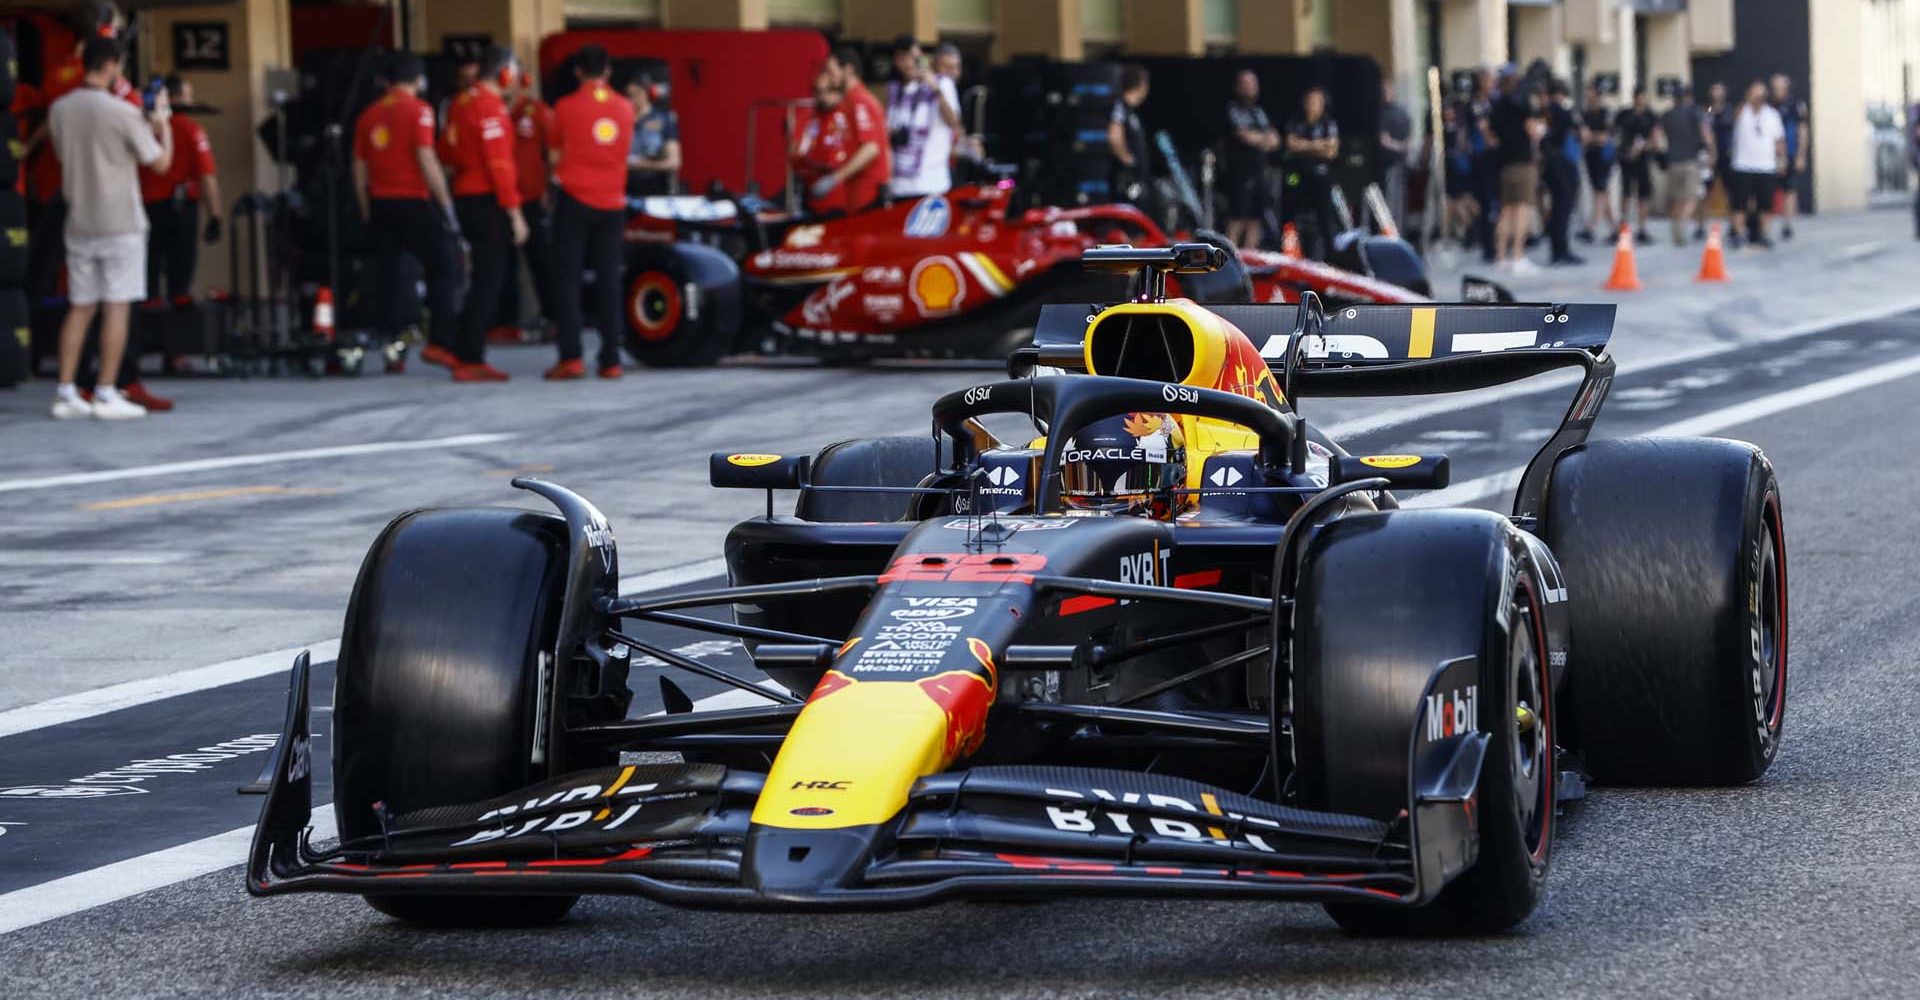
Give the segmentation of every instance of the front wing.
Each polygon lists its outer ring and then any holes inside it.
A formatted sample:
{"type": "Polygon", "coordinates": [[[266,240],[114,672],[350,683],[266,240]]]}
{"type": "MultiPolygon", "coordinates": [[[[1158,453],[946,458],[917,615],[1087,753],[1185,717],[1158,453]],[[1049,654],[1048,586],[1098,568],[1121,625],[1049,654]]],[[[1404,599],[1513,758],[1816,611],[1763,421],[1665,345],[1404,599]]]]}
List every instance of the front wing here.
{"type": "Polygon", "coordinates": [[[1362,901],[1413,907],[1429,901],[1477,856],[1474,791],[1487,737],[1470,733],[1425,747],[1407,812],[1391,822],[1296,809],[1172,776],[1079,767],[997,766],[938,774],[919,781],[901,813],[887,824],[814,834],[803,845],[748,822],[766,776],[709,764],[625,765],[571,773],[491,801],[379,817],[382,834],[318,851],[307,840],[311,792],[305,654],[295,664],[287,724],[247,868],[248,891],[259,896],[309,891],[369,894],[637,895],[688,908],[770,910],[903,909],[958,898],[1080,895],[1362,901]],[[847,850],[865,859],[849,868],[847,850]]]}

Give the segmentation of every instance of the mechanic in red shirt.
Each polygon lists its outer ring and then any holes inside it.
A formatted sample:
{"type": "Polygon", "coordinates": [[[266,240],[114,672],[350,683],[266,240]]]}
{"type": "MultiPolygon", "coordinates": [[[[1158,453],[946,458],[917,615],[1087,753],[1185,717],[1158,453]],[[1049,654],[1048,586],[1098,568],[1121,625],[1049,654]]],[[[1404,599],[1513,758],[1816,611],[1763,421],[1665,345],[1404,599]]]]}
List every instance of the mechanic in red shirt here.
{"type": "Polygon", "coordinates": [[[847,187],[845,195],[848,211],[859,211],[878,203],[892,174],[891,152],[885,126],[885,115],[877,99],[862,81],[858,53],[849,46],[834,50],[827,63],[828,73],[844,96],[834,113],[845,120],[835,128],[853,137],[848,160],[811,184],[809,190],[816,197],[824,196],[843,184],[847,187]]]}
{"type": "MultiPolygon", "coordinates": [[[[552,252],[549,186],[553,110],[539,99],[531,76],[522,70],[509,114],[514,130],[515,163],[519,181],[522,214],[527,223],[528,237],[521,249],[524,265],[528,270],[543,323],[552,324],[556,317],[551,290],[551,260],[552,252]]],[[[522,312],[517,277],[510,268],[498,325],[519,327],[522,312]]]]}
{"type": "Polygon", "coordinates": [[[455,335],[457,263],[451,198],[442,166],[435,153],[435,119],[431,107],[417,95],[423,86],[424,68],[419,56],[399,52],[387,70],[388,90],[362,113],[354,128],[353,177],[357,202],[376,253],[375,272],[368,281],[370,296],[377,303],[381,334],[396,339],[403,328],[400,257],[404,252],[418,260],[426,276],[429,345],[421,351],[422,360],[451,368],[458,364],[452,350],[455,335]]]}
{"type": "Polygon", "coordinates": [[[176,152],[167,171],[160,173],[144,167],[140,170],[142,196],[149,221],[148,278],[149,296],[158,299],[163,277],[167,296],[177,301],[191,298],[199,241],[203,234],[200,225],[201,205],[205,203],[207,218],[204,237],[208,244],[218,241],[221,230],[221,201],[212,149],[204,128],[179,109],[193,104],[192,83],[176,74],[166,77],[165,86],[174,112],[169,120],[176,152]]]}
{"type": "Polygon", "coordinates": [[[834,186],[824,194],[816,196],[810,191],[815,182],[829,175],[846,162],[850,155],[849,143],[852,138],[841,129],[849,120],[835,113],[844,97],[833,83],[828,72],[823,69],[815,78],[813,115],[800,129],[790,153],[798,181],[806,191],[805,206],[809,214],[816,216],[846,213],[846,185],[834,186]]]}
{"type": "Polygon", "coordinates": [[[584,378],[581,305],[584,273],[594,272],[594,313],[600,337],[598,372],[602,378],[618,378],[621,372],[623,246],[626,217],[627,158],[634,125],[633,105],[609,84],[610,60],[604,48],[590,44],[577,53],[574,66],[581,86],[556,104],[552,131],[554,174],[558,187],[554,212],[554,267],[558,333],[559,362],[544,375],[553,380],[584,378]]]}
{"type": "Polygon", "coordinates": [[[456,382],[507,381],[508,375],[485,362],[486,332],[500,310],[511,268],[513,249],[525,243],[528,235],[515,160],[513,130],[501,92],[518,77],[512,50],[493,46],[482,58],[477,81],[453,101],[443,142],[454,175],[453,189],[456,218],[469,246],[469,280],[455,347],[460,364],[452,370],[456,382]]]}

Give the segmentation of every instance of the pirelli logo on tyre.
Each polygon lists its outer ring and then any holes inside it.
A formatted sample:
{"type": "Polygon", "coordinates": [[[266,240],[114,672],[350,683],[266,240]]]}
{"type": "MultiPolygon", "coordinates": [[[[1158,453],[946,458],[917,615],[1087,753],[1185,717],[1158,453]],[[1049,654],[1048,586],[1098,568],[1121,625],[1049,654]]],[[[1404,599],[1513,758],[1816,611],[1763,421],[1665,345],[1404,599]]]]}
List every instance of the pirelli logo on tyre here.
{"type": "Polygon", "coordinates": [[[740,467],[751,468],[763,466],[779,461],[782,456],[775,454],[734,454],[727,457],[727,463],[740,467]]]}

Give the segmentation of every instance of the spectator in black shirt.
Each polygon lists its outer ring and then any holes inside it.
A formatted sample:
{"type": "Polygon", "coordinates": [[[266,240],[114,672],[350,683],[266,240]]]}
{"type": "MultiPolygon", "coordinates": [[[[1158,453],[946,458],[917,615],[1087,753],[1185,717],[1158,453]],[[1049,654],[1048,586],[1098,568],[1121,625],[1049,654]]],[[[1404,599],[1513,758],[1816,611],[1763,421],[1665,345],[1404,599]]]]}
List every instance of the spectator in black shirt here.
{"type": "Polygon", "coordinates": [[[1502,80],[1501,95],[1491,114],[1491,126],[1498,145],[1500,211],[1495,235],[1499,256],[1499,267],[1522,276],[1533,274],[1538,270],[1525,256],[1526,243],[1533,226],[1533,217],[1540,181],[1536,146],[1542,127],[1536,89],[1517,74],[1509,74],[1502,80]]]}
{"type": "Polygon", "coordinates": [[[1412,134],[1412,120],[1407,110],[1397,102],[1395,82],[1390,78],[1383,79],[1379,131],[1381,165],[1379,180],[1383,196],[1398,228],[1406,211],[1407,160],[1412,134]]]}
{"type": "Polygon", "coordinates": [[[1292,218],[1297,219],[1302,208],[1311,214],[1316,229],[1313,257],[1325,260],[1337,231],[1332,193],[1331,165],[1338,157],[1340,142],[1338,126],[1327,113],[1327,95],[1323,88],[1316,86],[1309,89],[1302,97],[1302,114],[1288,126],[1285,143],[1289,165],[1288,180],[1290,195],[1284,207],[1292,218]]]}
{"type": "Polygon", "coordinates": [[[1593,201],[1588,223],[1578,235],[1583,243],[1593,243],[1595,228],[1604,238],[1619,226],[1613,206],[1611,187],[1617,152],[1614,144],[1612,112],[1605,106],[1603,96],[1596,85],[1588,84],[1585,102],[1579,118],[1586,170],[1593,201]]]}
{"type": "Polygon", "coordinates": [[[1706,116],[1695,102],[1690,88],[1683,84],[1676,94],[1674,106],[1663,116],[1657,129],[1658,145],[1666,156],[1668,209],[1673,241],[1676,246],[1685,246],[1688,226],[1693,220],[1699,201],[1703,168],[1712,164],[1712,138],[1706,116]]]}
{"type": "Polygon", "coordinates": [[[1470,179],[1472,193],[1480,208],[1469,235],[1469,242],[1480,245],[1484,262],[1491,264],[1495,262],[1497,253],[1493,230],[1493,220],[1498,192],[1499,163],[1495,150],[1496,142],[1491,130],[1489,119],[1494,99],[1492,70],[1482,69],[1476,73],[1473,93],[1466,104],[1463,125],[1467,129],[1472,151],[1470,179]]]}
{"type": "Polygon", "coordinates": [[[1571,106],[1571,90],[1566,82],[1557,79],[1551,82],[1545,113],[1545,133],[1540,143],[1544,177],[1551,204],[1546,228],[1552,251],[1550,263],[1554,265],[1577,265],[1585,262],[1571,252],[1569,240],[1571,220],[1579,198],[1579,166],[1581,155],[1580,129],[1571,106]]]}
{"type": "Polygon", "coordinates": [[[1121,94],[1110,112],[1107,136],[1111,156],[1110,175],[1111,189],[1115,197],[1135,204],[1159,223],[1155,210],[1151,165],[1144,127],[1138,115],[1138,109],[1148,96],[1150,83],[1147,69],[1136,64],[1126,64],[1121,71],[1121,94]]]}
{"type": "MultiPolygon", "coordinates": [[[[1732,169],[1732,142],[1734,123],[1738,108],[1731,103],[1726,85],[1722,83],[1713,83],[1710,88],[1706,114],[1715,152],[1714,176],[1725,204],[1728,236],[1730,243],[1736,246],[1741,242],[1741,231],[1734,208],[1732,169]]],[[[1697,228],[1696,237],[1705,235],[1697,228]]]]}
{"type": "Polygon", "coordinates": [[[1259,102],[1260,84],[1253,70],[1242,70],[1236,77],[1234,95],[1227,108],[1228,131],[1225,162],[1229,197],[1227,238],[1241,248],[1253,248],[1259,245],[1264,218],[1272,206],[1267,157],[1281,146],[1280,137],[1259,102]]]}
{"type": "Polygon", "coordinates": [[[1633,92],[1632,106],[1618,114],[1615,125],[1620,155],[1622,182],[1622,220],[1631,218],[1636,225],[1636,238],[1642,245],[1652,242],[1646,226],[1649,204],[1652,199],[1652,156],[1658,119],[1649,106],[1649,99],[1645,86],[1637,86],[1633,92]]]}
{"type": "Polygon", "coordinates": [[[1785,74],[1776,74],[1771,78],[1770,100],[1780,116],[1785,129],[1788,161],[1785,175],[1781,178],[1780,189],[1783,195],[1781,210],[1781,238],[1790,240],[1794,237],[1793,222],[1797,214],[1799,195],[1798,178],[1808,170],[1810,141],[1809,126],[1810,112],[1807,103],[1793,95],[1791,78],[1785,74]]]}

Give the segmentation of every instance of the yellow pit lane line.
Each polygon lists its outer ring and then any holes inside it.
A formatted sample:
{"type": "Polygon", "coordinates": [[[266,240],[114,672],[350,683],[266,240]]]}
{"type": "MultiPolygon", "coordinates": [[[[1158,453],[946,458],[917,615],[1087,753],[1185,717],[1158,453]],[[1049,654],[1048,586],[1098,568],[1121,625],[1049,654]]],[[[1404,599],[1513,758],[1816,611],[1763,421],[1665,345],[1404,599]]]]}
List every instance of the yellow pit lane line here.
{"type": "Polygon", "coordinates": [[[150,494],[108,501],[100,501],[79,505],[78,509],[88,511],[109,511],[141,508],[168,504],[198,502],[248,496],[314,496],[336,494],[338,490],[330,488],[300,488],[277,486],[244,486],[180,492],[150,494]]]}

